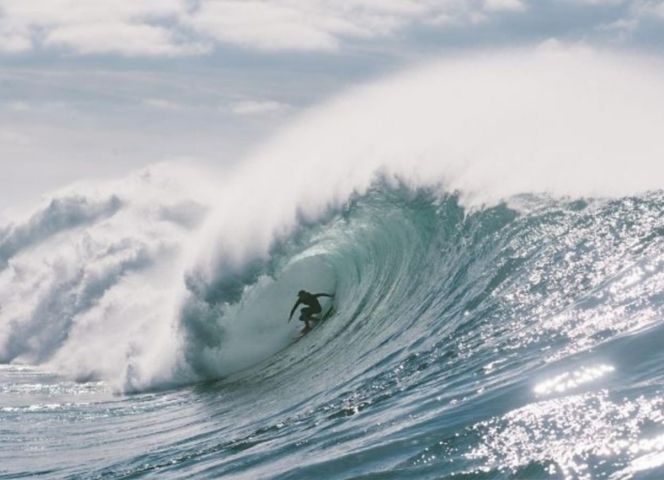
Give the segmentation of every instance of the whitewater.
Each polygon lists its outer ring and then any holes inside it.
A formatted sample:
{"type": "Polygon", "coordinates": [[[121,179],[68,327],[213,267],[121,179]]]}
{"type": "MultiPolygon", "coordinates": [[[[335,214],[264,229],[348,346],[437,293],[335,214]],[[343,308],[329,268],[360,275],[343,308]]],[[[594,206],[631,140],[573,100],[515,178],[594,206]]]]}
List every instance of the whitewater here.
{"type": "Polygon", "coordinates": [[[193,162],[162,162],[115,180],[80,182],[50,193],[28,212],[9,212],[0,225],[0,478],[479,479],[658,479],[664,477],[664,94],[664,64],[655,58],[549,43],[534,49],[477,53],[429,62],[355,88],[306,111],[231,167],[212,169],[193,162]],[[287,318],[299,289],[334,293],[334,314],[298,340],[301,323],[287,318]]]}

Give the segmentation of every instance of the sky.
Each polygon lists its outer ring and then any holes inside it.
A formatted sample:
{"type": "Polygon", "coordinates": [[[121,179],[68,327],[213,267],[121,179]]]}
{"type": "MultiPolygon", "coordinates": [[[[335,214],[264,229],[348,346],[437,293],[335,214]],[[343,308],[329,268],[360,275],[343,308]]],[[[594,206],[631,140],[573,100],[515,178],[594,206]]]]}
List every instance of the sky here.
{"type": "Polygon", "coordinates": [[[664,0],[129,0],[0,0],[0,210],[31,204],[52,189],[80,179],[119,177],[133,169],[160,161],[189,159],[219,166],[232,165],[303,110],[352,87],[426,61],[469,51],[523,47],[552,43],[589,45],[612,50],[645,52],[658,55],[664,43],[664,0]]]}

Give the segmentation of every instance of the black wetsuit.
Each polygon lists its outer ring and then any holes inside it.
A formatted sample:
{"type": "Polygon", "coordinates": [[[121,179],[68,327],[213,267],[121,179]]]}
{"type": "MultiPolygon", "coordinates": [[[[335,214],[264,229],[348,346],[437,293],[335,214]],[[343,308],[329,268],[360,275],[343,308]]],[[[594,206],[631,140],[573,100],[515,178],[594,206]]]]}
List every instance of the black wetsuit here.
{"type": "Polygon", "coordinates": [[[298,300],[291,310],[290,317],[292,318],[293,313],[301,303],[307,306],[301,310],[300,320],[308,324],[308,320],[312,320],[312,316],[321,312],[322,310],[321,306],[318,300],[318,297],[333,297],[333,295],[322,293],[314,294],[304,291],[298,295],[298,300]]]}

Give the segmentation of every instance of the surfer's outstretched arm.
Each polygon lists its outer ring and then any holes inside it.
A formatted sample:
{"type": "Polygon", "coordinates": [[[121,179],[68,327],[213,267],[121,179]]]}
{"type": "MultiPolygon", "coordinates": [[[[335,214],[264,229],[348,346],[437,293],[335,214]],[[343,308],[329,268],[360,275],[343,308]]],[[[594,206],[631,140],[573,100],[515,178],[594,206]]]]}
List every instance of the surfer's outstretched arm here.
{"type": "Polygon", "coordinates": [[[298,300],[293,307],[290,313],[289,319],[289,323],[292,318],[293,314],[298,306],[299,306],[301,302],[298,298],[298,300]]]}
{"type": "Polygon", "coordinates": [[[320,297],[328,297],[333,298],[334,296],[334,294],[318,293],[313,295],[317,298],[320,297]]]}

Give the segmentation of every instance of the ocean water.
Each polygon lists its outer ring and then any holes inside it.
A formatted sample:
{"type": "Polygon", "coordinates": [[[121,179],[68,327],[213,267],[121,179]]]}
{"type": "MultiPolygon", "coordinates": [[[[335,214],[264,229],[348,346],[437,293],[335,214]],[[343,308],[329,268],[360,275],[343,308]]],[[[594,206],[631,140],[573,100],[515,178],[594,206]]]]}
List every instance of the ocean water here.
{"type": "Polygon", "coordinates": [[[50,195],[42,205],[0,226],[0,478],[457,479],[663,479],[664,475],[664,197],[659,130],[648,123],[664,119],[664,100],[658,71],[587,52],[542,53],[440,64],[359,90],[309,113],[260,149],[237,169],[212,176],[193,166],[164,163],[115,181],[73,186],[50,195]],[[287,319],[298,289],[333,292],[335,313],[301,339],[299,321],[287,319]],[[515,97],[514,82],[520,82],[518,107],[487,104],[487,98],[515,97]],[[625,114],[606,121],[606,109],[625,114]],[[522,79],[524,64],[536,73],[522,79]],[[530,115],[538,111],[536,135],[530,115]],[[404,126],[400,118],[421,119],[404,126]]]}

